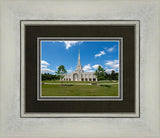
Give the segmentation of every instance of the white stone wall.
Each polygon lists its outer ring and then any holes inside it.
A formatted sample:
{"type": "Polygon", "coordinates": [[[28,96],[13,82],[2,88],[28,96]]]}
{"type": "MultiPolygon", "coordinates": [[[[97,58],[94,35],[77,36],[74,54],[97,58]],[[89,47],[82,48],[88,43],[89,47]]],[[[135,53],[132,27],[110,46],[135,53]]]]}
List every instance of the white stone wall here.
{"type": "Polygon", "coordinates": [[[82,72],[80,73],[76,72],[72,72],[74,73],[65,74],[64,79],[63,77],[63,81],[93,81],[97,81],[97,77],[93,74],[95,73],[90,72],[92,73],[88,72],[82,72]],[[75,80],[74,79],[74,75],[77,74],[78,76],[79,77],[75,80]]]}

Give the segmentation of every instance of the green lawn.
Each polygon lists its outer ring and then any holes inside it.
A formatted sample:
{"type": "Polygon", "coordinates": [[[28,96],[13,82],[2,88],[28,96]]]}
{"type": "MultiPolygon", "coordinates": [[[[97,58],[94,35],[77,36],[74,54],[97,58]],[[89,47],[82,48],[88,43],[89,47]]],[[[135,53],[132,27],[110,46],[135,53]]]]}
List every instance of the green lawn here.
{"type": "MultiPolygon", "coordinates": [[[[71,85],[72,84],[61,86],[63,85],[53,84],[55,85],[49,84],[42,84],[42,96],[118,96],[118,84],[109,84],[109,83],[106,85],[100,85],[102,86],[96,85],[73,85],[75,84],[71,85]]],[[[75,81],[74,83],[76,83],[75,81]]]]}

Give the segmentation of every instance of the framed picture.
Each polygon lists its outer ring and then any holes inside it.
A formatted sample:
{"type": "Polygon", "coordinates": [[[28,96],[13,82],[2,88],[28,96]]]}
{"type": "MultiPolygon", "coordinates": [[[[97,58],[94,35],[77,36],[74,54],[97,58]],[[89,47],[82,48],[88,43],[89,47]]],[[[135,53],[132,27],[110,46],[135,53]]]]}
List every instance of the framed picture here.
{"type": "Polygon", "coordinates": [[[21,23],[21,98],[21,117],[139,117],[139,37],[139,20],[125,21],[34,21],[22,20],[21,23]]]}
{"type": "Polygon", "coordinates": [[[160,138],[160,78],[160,58],[159,54],[160,48],[160,43],[159,39],[160,31],[160,1],[156,0],[100,0],[98,1],[84,0],[13,0],[0,0],[0,138],[15,138],[19,137],[26,138],[93,138],[160,138]]]}

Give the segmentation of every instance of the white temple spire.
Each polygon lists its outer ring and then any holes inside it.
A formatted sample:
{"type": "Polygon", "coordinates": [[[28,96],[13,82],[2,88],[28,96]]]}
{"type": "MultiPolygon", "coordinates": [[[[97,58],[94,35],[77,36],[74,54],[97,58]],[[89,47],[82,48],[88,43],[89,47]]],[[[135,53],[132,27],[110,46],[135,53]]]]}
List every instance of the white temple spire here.
{"type": "Polygon", "coordinates": [[[81,65],[80,56],[80,49],[79,51],[78,61],[78,65],[81,65]]]}

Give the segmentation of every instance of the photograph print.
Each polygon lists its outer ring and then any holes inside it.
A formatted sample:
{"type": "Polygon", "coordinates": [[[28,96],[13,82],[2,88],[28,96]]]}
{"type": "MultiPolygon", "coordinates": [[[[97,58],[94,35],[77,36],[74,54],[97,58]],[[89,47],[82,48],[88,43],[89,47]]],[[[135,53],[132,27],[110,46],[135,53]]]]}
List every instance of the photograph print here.
{"type": "Polygon", "coordinates": [[[40,86],[41,84],[41,96],[44,97],[79,97],[77,96],[84,97],[119,97],[119,73],[120,67],[119,63],[120,57],[119,52],[120,46],[120,42],[117,40],[58,40],[40,40],[40,54],[41,62],[40,60],[41,66],[40,73],[41,81],[40,86]]]}

